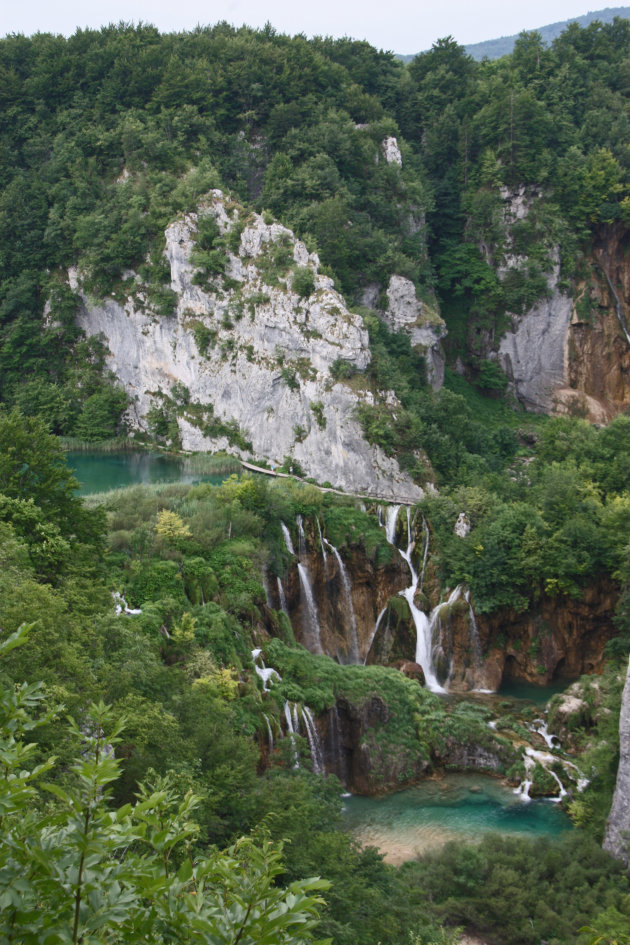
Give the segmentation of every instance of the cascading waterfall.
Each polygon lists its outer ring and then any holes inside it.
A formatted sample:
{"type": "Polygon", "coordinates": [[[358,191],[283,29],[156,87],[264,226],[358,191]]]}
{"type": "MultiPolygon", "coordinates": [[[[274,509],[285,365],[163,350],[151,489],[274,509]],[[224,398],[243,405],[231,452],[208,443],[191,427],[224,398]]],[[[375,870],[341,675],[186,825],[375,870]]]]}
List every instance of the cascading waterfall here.
{"type": "Polygon", "coordinates": [[[352,595],[352,585],[346,568],[339,552],[337,548],[325,538],[324,543],[329,547],[338,564],[345,595],[347,601],[350,620],[351,637],[350,648],[348,655],[348,661],[353,664],[360,663],[356,615],[354,609],[352,595]]]}
{"type": "Polygon", "coordinates": [[[343,784],[347,786],[349,779],[347,758],[343,748],[341,736],[341,728],[337,704],[335,703],[331,711],[331,716],[329,724],[329,729],[331,744],[331,755],[334,760],[337,775],[343,784]]]}
{"type": "Polygon", "coordinates": [[[385,521],[386,539],[390,544],[395,545],[396,529],[397,520],[401,505],[392,505],[387,507],[385,515],[385,521]]]}
{"type": "Polygon", "coordinates": [[[266,723],[268,735],[268,739],[269,753],[273,752],[274,748],[274,740],[273,733],[271,725],[269,718],[266,713],[262,713],[266,723]]]}
{"type": "MultiPolygon", "coordinates": [[[[416,649],[415,660],[423,669],[427,687],[432,691],[442,693],[446,691],[439,683],[433,660],[433,645],[432,638],[433,626],[437,619],[437,612],[441,607],[436,608],[430,618],[415,605],[415,596],[418,589],[419,577],[413,566],[412,555],[415,543],[412,537],[410,511],[408,507],[407,512],[407,525],[408,541],[406,550],[397,549],[408,565],[411,575],[412,581],[411,585],[400,593],[407,601],[416,630],[416,649]]],[[[396,523],[400,506],[390,506],[387,511],[386,520],[386,536],[388,541],[396,547],[394,543],[396,523]]]]}
{"type": "Polygon", "coordinates": [[[278,593],[280,605],[281,610],[288,616],[289,615],[286,597],[281,579],[278,575],[277,579],[278,593]]]}
{"type": "Polygon", "coordinates": [[[307,648],[312,652],[319,653],[323,653],[321,642],[319,618],[316,604],[310,583],[309,575],[306,566],[299,562],[297,566],[304,605],[304,624],[305,638],[307,642],[307,648]]]}
{"type": "Polygon", "coordinates": [[[306,555],[306,542],[302,516],[297,514],[296,521],[298,536],[298,556],[301,558],[306,555]]]}
{"type": "MultiPolygon", "coordinates": [[[[312,590],[308,569],[304,563],[298,561],[297,568],[299,576],[304,615],[303,626],[307,649],[316,653],[323,653],[321,642],[321,635],[318,611],[312,590]]],[[[306,544],[302,518],[299,514],[296,519],[298,534],[298,558],[304,557],[306,553],[306,544]]],[[[287,550],[295,558],[295,551],[289,530],[285,523],[281,521],[281,528],[287,550]]],[[[286,600],[280,579],[278,577],[278,585],[281,607],[288,615],[288,610],[286,600]]]]}
{"type": "Polygon", "coordinates": [[[327,554],[322,533],[319,518],[316,518],[317,523],[320,545],[322,553],[324,568],[325,572],[327,569],[327,554]]]}
{"type": "MultiPolygon", "coordinates": [[[[262,577],[262,582],[266,597],[266,602],[268,607],[271,608],[272,605],[270,588],[269,585],[268,574],[266,570],[263,570],[262,577]]],[[[202,598],[202,605],[205,605],[204,595],[203,594],[203,589],[201,590],[202,598]]]]}
{"type": "Polygon", "coordinates": [[[380,612],[377,618],[368,646],[363,665],[367,665],[367,660],[378,631],[381,622],[388,608],[387,603],[380,612]]]}
{"type": "Polygon", "coordinates": [[[287,725],[287,734],[291,741],[293,750],[294,761],[293,768],[299,768],[299,762],[296,742],[295,739],[296,732],[294,727],[290,704],[287,700],[284,704],[284,713],[287,725]]]}
{"type": "Polygon", "coordinates": [[[142,610],[138,608],[129,608],[126,599],[118,592],[112,592],[112,596],[114,600],[115,614],[118,615],[122,614],[129,615],[138,615],[142,614],[142,610]]]}
{"type": "Polygon", "coordinates": [[[324,757],[319,733],[316,727],[312,713],[308,706],[302,707],[302,715],[304,722],[310,749],[314,773],[321,774],[325,773],[324,757]]]}
{"type": "Polygon", "coordinates": [[[428,556],[430,535],[428,525],[423,514],[422,520],[423,524],[423,555],[422,566],[420,575],[419,588],[421,593],[423,590],[424,580],[428,556]]]}
{"type": "Polygon", "coordinates": [[[616,314],[622,330],[629,345],[630,343],[630,336],[623,311],[623,306],[620,298],[607,271],[604,266],[600,264],[600,267],[605,277],[612,295],[615,300],[616,314]]]}
{"type": "Polygon", "coordinates": [[[292,542],[291,536],[288,528],[284,522],[281,522],[281,528],[283,535],[286,547],[289,553],[293,556],[295,556],[295,551],[292,542]]]}
{"type": "Polygon", "coordinates": [[[382,506],[379,505],[377,508],[377,514],[378,524],[381,528],[384,525],[383,510],[382,506]]]}
{"type": "Polygon", "coordinates": [[[267,692],[272,681],[276,680],[282,681],[279,673],[273,668],[267,668],[261,656],[262,651],[259,647],[251,651],[251,655],[256,673],[263,682],[263,691],[267,692]]]}

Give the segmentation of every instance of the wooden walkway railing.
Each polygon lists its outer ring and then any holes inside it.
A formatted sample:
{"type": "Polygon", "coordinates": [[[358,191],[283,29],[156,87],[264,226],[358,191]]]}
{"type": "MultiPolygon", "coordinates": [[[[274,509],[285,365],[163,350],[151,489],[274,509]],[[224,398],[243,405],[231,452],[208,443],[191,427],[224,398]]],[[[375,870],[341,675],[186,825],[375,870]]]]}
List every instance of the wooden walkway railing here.
{"type": "MultiPolygon", "coordinates": [[[[416,503],[408,499],[395,499],[374,493],[370,494],[351,493],[329,487],[321,486],[315,483],[309,483],[323,493],[331,493],[337,495],[362,499],[367,500],[376,500],[392,504],[399,505],[412,506],[416,503]]],[[[289,478],[299,482],[306,482],[306,480],[296,475],[273,470],[240,460],[241,466],[246,469],[254,472],[277,478],[289,478]]]]}

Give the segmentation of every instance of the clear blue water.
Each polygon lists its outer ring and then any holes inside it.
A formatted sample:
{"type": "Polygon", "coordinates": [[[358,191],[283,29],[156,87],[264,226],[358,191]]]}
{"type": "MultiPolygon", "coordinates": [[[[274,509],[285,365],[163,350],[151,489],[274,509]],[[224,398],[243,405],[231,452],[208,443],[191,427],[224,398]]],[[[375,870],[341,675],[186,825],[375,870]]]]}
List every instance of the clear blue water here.
{"type": "Polygon", "coordinates": [[[450,840],[469,842],[480,839],[484,834],[493,832],[523,836],[557,835],[571,828],[570,820],[557,804],[546,800],[522,801],[512,790],[491,777],[477,774],[452,774],[438,780],[429,779],[414,787],[382,798],[348,797],[344,799],[344,815],[346,824],[360,844],[376,846],[390,862],[399,863],[429,850],[438,848],[450,840]]]}
{"type": "Polygon", "coordinates": [[[84,495],[103,492],[138,484],[166,482],[185,482],[208,481],[219,485],[228,475],[203,475],[195,470],[195,463],[190,458],[169,456],[147,452],[95,453],[70,451],[65,454],[68,467],[72,470],[80,485],[79,494],[84,495]]]}
{"type": "Polygon", "coordinates": [[[507,680],[502,683],[498,691],[498,695],[510,699],[523,700],[535,703],[539,705],[544,705],[557,693],[565,691],[574,680],[570,678],[565,678],[557,680],[546,686],[539,686],[529,683],[516,680],[507,680]]]}

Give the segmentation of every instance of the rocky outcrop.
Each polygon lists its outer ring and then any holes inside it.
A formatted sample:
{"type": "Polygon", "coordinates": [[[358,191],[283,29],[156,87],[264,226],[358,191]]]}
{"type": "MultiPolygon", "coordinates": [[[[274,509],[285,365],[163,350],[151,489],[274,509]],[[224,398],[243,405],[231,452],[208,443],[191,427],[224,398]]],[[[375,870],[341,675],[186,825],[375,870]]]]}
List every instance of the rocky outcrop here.
{"type": "Polygon", "coordinates": [[[418,299],[414,283],[407,279],[398,275],[391,276],[387,291],[388,306],[383,316],[391,332],[403,332],[409,336],[412,346],[424,354],[427,366],[427,379],[435,391],[440,390],[444,380],[445,357],[440,343],[446,334],[446,325],[437,312],[437,308],[418,299]]]}
{"type": "Polygon", "coordinates": [[[612,585],[603,582],[585,589],[581,598],[577,600],[560,595],[543,598],[536,608],[520,613],[503,609],[488,615],[477,615],[476,622],[479,650],[477,655],[471,643],[471,614],[461,607],[453,607],[443,621],[442,644],[451,667],[450,688],[456,690],[475,688],[497,690],[503,680],[517,679],[544,686],[556,678],[575,678],[581,675],[601,672],[604,662],[604,645],[615,634],[612,619],[616,603],[616,593],[612,585]]]}
{"type": "Polygon", "coordinates": [[[382,151],[386,161],[389,164],[395,164],[402,167],[402,157],[396,137],[388,136],[382,141],[382,151]]]}
{"type": "Polygon", "coordinates": [[[619,737],[620,755],[616,786],[610,813],[607,823],[605,837],[603,846],[616,858],[622,861],[626,866],[630,865],[630,662],[622,696],[619,727],[619,737]]]}
{"type": "Polygon", "coordinates": [[[419,744],[391,746],[387,738],[380,737],[390,720],[391,709],[379,694],[375,693],[357,704],[344,696],[338,697],[335,707],[327,716],[322,727],[326,770],[336,774],[352,794],[373,795],[383,794],[419,780],[430,769],[430,763],[421,753],[419,744]]]}
{"type": "Polygon", "coordinates": [[[250,454],[278,463],[287,455],[301,465],[307,475],[346,491],[416,501],[423,493],[380,448],[368,445],[354,416],[357,404],[374,400],[371,392],[333,380],[335,364],[362,371],[370,360],[368,337],[359,316],[350,313],[329,278],[319,273],[319,261],[289,230],[229,203],[222,193],[214,190],[199,214],[189,214],[166,228],[166,251],[171,267],[171,286],[176,298],[175,314],[161,318],[152,311],[142,284],[123,302],[112,299],[94,302],[85,298],[79,326],[89,335],[101,335],[109,350],[108,365],[131,397],[130,426],[145,431],[152,411],[170,409],[178,429],[182,448],[195,451],[223,449],[242,455],[250,454]],[[222,273],[206,276],[193,262],[199,223],[202,216],[214,218],[223,250],[222,273]]]}
{"type": "MultiPolygon", "coordinates": [[[[498,350],[498,360],[512,385],[515,396],[526,409],[541,412],[569,413],[599,423],[607,422],[630,403],[630,269],[627,259],[630,246],[630,233],[620,224],[600,227],[594,235],[590,258],[583,263],[586,274],[576,279],[570,296],[562,287],[558,262],[548,277],[548,295],[521,316],[513,316],[511,329],[501,339],[498,350]]],[[[531,201],[520,193],[507,217],[516,221],[527,215],[531,201]]]]}
{"type": "Polygon", "coordinates": [[[523,316],[513,319],[513,328],[502,337],[499,347],[499,363],[512,385],[517,399],[527,409],[539,412],[551,412],[554,407],[557,389],[567,386],[567,338],[572,312],[571,298],[559,289],[559,266],[556,266],[549,280],[549,297],[540,301],[523,316]]]}

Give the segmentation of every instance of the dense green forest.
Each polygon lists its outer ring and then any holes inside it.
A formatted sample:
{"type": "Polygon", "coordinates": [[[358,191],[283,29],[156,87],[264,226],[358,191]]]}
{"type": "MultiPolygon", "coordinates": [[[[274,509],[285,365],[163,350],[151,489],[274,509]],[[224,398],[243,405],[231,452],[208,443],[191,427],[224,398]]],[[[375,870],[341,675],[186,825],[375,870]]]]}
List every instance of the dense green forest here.
{"type": "MultiPolygon", "coordinates": [[[[536,34],[521,34],[510,57],[477,64],[449,37],[407,65],[363,43],[219,26],[164,36],[150,26],[112,26],[66,38],[42,34],[0,39],[0,558],[1,689],[0,892],[3,942],[296,942],[325,938],[339,945],[449,943],[458,926],[479,931],[500,945],[624,940],[630,933],[630,892],[624,870],[599,847],[616,775],[620,678],[630,647],[630,419],[624,414],[600,428],[578,417],[527,416],[506,393],[507,379],[491,354],[511,319],[547,296],[554,265],[567,291],[583,276],[592,239],[630,224],[630,23],[568,27],[548,48],[536,34]],[[377,573],[393,558],[374,504],[321,492],[314,483],[232,476],[228,459],[223,485],[140,487],[81,501],[56,436],[94,443],[124,438],[128,394],[106,370],[106,348],[79,331],[75,316],[83,303],[68,274],[80,272],[86,297],[127,299],[139,274],[155,317],[167,319],[175,305],[164,250],[164,228],[214,188],[292,229],[319,258],[370,334],[371,362],[359,378],[342,362],[337,377],[374,393],[358,412],[365,436],[420,482],[437,481],[417,512],[429,522],[431,574],[442,589],[465,582],[479,615],[528,611],[543,599],[576,600],[600,581],[614,589],[616,630],[608,644],[600,712],[577,722],[573,747],[592,779],[588,789],[568,805],[579,829],[540,845],[495,836],[476,846],[452,846],[396,869],[342,830],[340,781],[315,772],[307,738],[283,738],[269,751],[267,731],[279,734],[287,702],[329,713],[340,698],[360,707],[378,692],[392,719],[375,727],[374,742],[385,769],[400,758],[439,771],[452,744],[492,746],[514,764],[512,743],[489,730],[487,710],[472,700],[442,700],[390,666],[344,666],[297,645],[288,616],[268,604],[262,576],[286,579],[291,559],[280,525],[302,515],[348,558],[360,552],[377,573]],[[378,315],[392,273],[412,280],[420,300],[446,320],[447,382],[437,394],[426,383],[425,364],[405,335],[391,334],[378,315]],[[532,211],[507,232],[502,209],[505,190],[537,194],[532,211]],[[283,677],[267,693],[251,661],[254,646],[283,677]],[[403,165],[384,160],[382,141],[396,136],[403,165]],[[116,613],[111,593],[119,592],[141,613],[116,613]],[[463,508],[472,527],[464,541],[453,530],[463,508]],[[393,389],[397,407],[375,395],[393,389]]],[[[222,275],[228,246],[208,224],[195,252],[205,274],[222,275]]]]}

